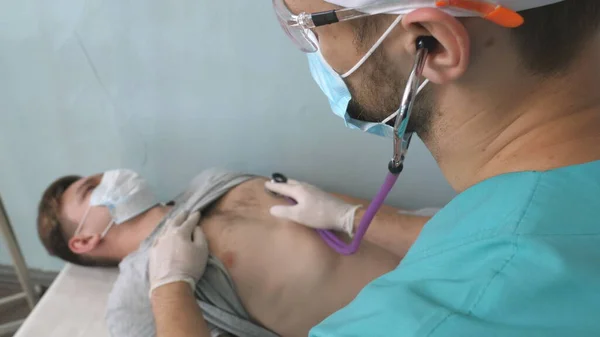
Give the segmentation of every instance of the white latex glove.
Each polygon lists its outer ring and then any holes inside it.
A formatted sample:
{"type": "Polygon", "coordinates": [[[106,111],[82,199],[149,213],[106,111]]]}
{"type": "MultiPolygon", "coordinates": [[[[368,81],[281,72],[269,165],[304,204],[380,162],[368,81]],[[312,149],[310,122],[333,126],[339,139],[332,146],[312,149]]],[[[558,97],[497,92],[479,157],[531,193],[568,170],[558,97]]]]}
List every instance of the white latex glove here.
{"type": "Polygon", "coordinates": [[[200,213],[196,212],[188,216],[188,212],[183,212],[168,220],[159,236],[154,241],[149,254],[149,264],[150,296],[154,289],[167,284],[180,281],[184,281],[190,284],[193,291],[197,282],[203,275],[209,256],[208,244],[202,230],[198,225],[200,218],[200,213]]]}
{"type": "Polygon", "coordinates": [[[352,237],[354,219],[356,210],[362,205],[354,205],[348,204],[314,186],[293,180],[288,180],[287,183],[274,183],[270,181],[266,182],[265,187],[269,190],[295,200],[298,204],[289,206],[283,205],[278,205],[274,206],[270,209],[270,213],[276,217],[285,218],[315,229],[327,229],[344,232],[352,237]]]}

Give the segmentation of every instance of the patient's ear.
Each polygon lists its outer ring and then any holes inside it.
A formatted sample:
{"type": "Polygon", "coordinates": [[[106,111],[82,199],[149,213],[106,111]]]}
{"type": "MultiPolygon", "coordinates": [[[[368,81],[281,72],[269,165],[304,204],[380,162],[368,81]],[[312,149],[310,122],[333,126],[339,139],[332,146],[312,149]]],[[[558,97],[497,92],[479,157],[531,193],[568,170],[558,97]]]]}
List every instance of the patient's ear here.
{"type": "Polygon", "coordinates": [[[70,239],[68,243],[70,250],[77,254],[84,254],[88,253],[96,248],[99,244],[101,240],[100,234],[86,235],[80,234],[70,239]]]}

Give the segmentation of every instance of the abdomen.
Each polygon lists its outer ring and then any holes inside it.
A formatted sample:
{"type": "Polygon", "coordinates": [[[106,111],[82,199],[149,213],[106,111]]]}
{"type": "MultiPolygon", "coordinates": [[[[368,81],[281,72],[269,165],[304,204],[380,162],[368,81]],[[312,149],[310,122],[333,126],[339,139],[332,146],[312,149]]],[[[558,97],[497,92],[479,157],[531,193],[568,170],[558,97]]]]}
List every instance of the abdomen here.
{"type": "Polygon", "coordinates": [[[292,222],[273,217],[269,212],[270,206],[287,203],[283,200],[273,197],[264,190],[264,179],[255,179],[242,184],[232,190],[217,203],[209,216],[203,219],[202,225],[207,236],[212,254],[221,260],[228,269],[246,310],[261,323],[272,329],[293,304],[307,299],[315,288],[335,269],[339,256],[328,247],[314,230],[292,222]]]}

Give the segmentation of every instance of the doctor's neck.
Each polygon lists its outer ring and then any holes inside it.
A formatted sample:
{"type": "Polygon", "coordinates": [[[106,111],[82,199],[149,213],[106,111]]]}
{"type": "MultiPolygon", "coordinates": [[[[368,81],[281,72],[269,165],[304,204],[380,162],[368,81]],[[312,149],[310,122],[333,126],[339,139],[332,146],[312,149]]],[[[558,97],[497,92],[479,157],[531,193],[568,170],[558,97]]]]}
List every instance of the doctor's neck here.
{"type": "MultiPolygon", "coordinates": [[[[519,64],[519,60],[507,55],[501,55],[515,70],[487,70],[493,76],[486,82],[480,79],[442,89],[435,95],[443,102],[432,123],[431,132],[423,138],[450,183],[457,191],[461,191],[481,181],[501,174],[525,171],[544,171],[566,166],[600,160],[600,89],[600,34],[580,54],[562,73],[543,76],[528,74],[519,64]]],[[[467,74],[465,82],[470,81],[467,74]]]]}
{"type": "Polygon", "coordinates": [[[167,214],[170,210],[172,206],[159,205],[154,207],[130,220],[120,225],[111,227],[104,239],[105,243],[105,247],[97,247],[101,250],[97,252],[105,257],[120,261],[124,258],[138,249],[140,245],[152,232],[167,214]]]}

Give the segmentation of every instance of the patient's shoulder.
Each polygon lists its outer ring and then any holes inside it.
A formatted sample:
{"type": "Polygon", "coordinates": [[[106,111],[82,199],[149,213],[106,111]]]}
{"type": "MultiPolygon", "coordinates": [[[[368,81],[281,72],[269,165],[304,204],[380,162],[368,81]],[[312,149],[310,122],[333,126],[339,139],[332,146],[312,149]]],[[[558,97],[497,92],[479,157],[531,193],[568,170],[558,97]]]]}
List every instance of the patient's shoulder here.
{"type": "Polygon", "coordinates": [[[150,301],[148,297],[149,284],[147,276],[147,254],[143,251],[137,251],[124,259],[119,265],[119,274],[108,297],[106,315],[107,327],[113,336],[149,336],[153,335],[154,324],[150,301]]]}
{"type": "Polygon", "coordinates": [[[149,283],[147,275],[148,267],[148,259],[147,250],[143,249],[135,252],[126,257],[119,265],[119,274],[109,295],[107,306],[108,310],[126,307],[129,308],[138,306],[145,307],[150,305],[148,298],[149,283]]]}

